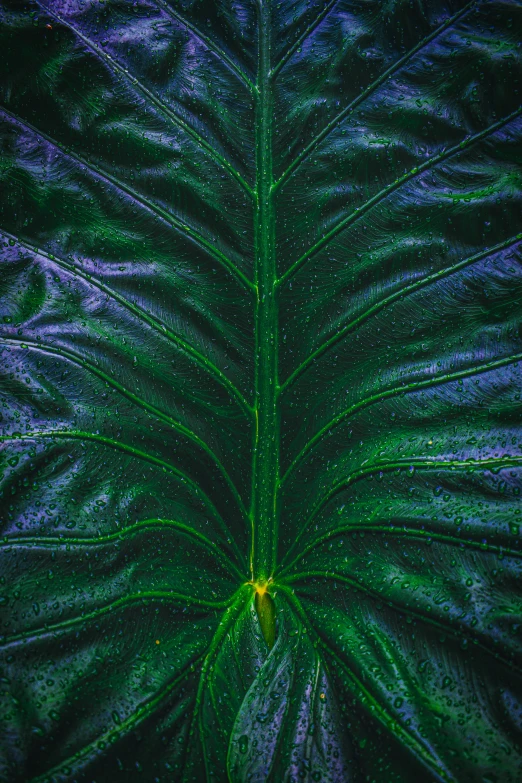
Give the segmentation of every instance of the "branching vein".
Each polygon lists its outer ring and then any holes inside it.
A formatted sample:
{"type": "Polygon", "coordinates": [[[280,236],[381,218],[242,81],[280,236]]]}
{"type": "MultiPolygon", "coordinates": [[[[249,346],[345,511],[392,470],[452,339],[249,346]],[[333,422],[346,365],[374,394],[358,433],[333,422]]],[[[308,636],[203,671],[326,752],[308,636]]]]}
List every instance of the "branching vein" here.
{"type": "Polygon", "coordinates": [[[319,431],[303,448],[292,462],[281,481],[281,485],[285,482],[307,454],[337,427],[361,410],[390,398],[416,392],[423,389],[432,387],[489,372],[522,360],[522,352],[498,359],[493,360],[457,371],[434,376],[418,381],[393,387],[369,396],[359,401],[343,411],[324,426],[319,431]]]}
{"type": "Polygon", "coordinates": [[[194,432],[175,419],[126,388],[110,375],[72,350],[47,344],[43,342],[35,342],[22,338],[5,338],[0,334],[0,344],[13,345],[17,348],[34,350],[64,358],[81,367],[99,378],[117,391],[124,397],[142,409],[163,421],[168,425],[192,441],[208,455],[218,469],[234,497],[245,522],[248,515],[241,497],[227,470],[212,449],[194,432]]]}
{"type": "Polygon", "coordinates": [[[333,346],[339,342],[348,334],[353,332],[369,318],[396,301],[401,299],[422,288],[436,282],[488,257],[522,241],[522,234],[519,233],[498,244],[466,258],[446,268],[433,273],[417,280],[412,283],[401,288],[392,294],[377,302],[346,325],[341,328],[318,348],[300,365],[295,370],[280,387],[281,393],[291,386],[310,366],[314,362],[333,346]]]}
{"type": "Polygon", "coordinates": [[[171,464],[161,459],[112,438],[86,431],[60,429],[58,430],[49,430],[37,431],[0,436],[0,442],[13,442],[25,440],[50,439],[64,439],[84,441],[93,441],[103,445],[147,462],[172,474],[182,483],[190,487],[195,496],[208,507],[212,515],[220,525],[227,541],[231,542],[234,551],[240,562],[245,563],[245,559],[234,540],[228,527],[212,501],[194,480],[171,464]]]}
{"type": "Polygon", "coordinates": [[[178,521],[167,519],[149,519],[129,525],[110,534],[80,537],[62,534],[58,536],[27,535],[21,536],[4,536],[0,549],[23,548],[48,548],[55,550],[60,547],[65,547],[68,551],[69,547],[80,547],[105,546],[112,543],[117,544],[142,533],[155,530],[180,533],[192,539],[202,545],[225,564],[229,571],[243,580],[244,575],[232,560],[228,557],[220,546],[195,529],[178,521]]]}
{"type": "Polygon", "coordinates": [[[390,716],[388,712],[379,701],[360,680],[341,657],[332,649],[328,641],[323,635],[309,620],[306,612],[302,606],[300,601],[291,589],[283,585],[279,585],[306,629],[319,644],[336,662],[341,668],[345,675],[356,688],[356,694],[360,701],[361,695],[371,706],[371,715],[376,718],[389,730],[394,734],[399,734],[405,743],[424,763],[430,769],[449,783],[453,783],[453,780],[446,771],[441,769],[439,760],[409,731],[390,716]]]}
{"type": "Polygon", "coordinates": [[[233,396],[251,419],[253,410],[245,398],[229,379],[206,357],[166,326],[160,319],[133,302],[127,299],[109,286],[105,284],[89,273],[85,272],[75,264],[70,263],[55,255],[51,254],[29,242],[11,234],[3,229],[0,230],[4,235],[29,251],[44,258],[63,269],[75,277],[79,277],[91,285],[97,288],[126,309],[143,322],[174,344],[208,373],[233,396]]]}
{"type": "Polygon", "coordinates": [[[216,611],[224,609],[229,605],[229,601],[210,601],[194,598],[190,596],[172,591],[148,591],[138,593],[118,599],[104,606],[72,618],[53,624],[47,624],[41,628],[29,630],[5,637],[0,645],[0,649],[22,642],[39,640],[48,636],[54,636],[61,632],[66,632],[72,628],[92,621],[133,604],[144,605],[150,602],[162,602],[193,606],[203,609],[216,611]]]}
{"type": "Polygon", "coordinates": [[[360,533],[379,534],[383,536],[390,536],[402,539],[412,539],[428,543],[433,541],[461,548],[477,549],[483,552],[490,552],[507,557],[522,558],[522,551],[501,545],[493,544],[449,534],[437,532],[430,529],[393,525],[389,525],[353,523],[333,529],[315,539],[308,545],[286,566],[278,574],[278,578],[281,578],[292,570],[296,564],[306,557],[309,553],[315,550],[328,541],[342,535],[348,535],[360,533]]]}
{"type": "Polygon", "coordinates": [[[387,473],[406,469],[435,470],[471,470],[480,469],[484,470],[495,469],[500,470],[506,468],[522,466],[522,456],[508,454],[499,458],[455,460],[436,460],[428,458],[413,457],[409,460],[403,459],[392,461],[375,462],[354,471],[338,482],[327,492],[321,497],[313,507],[307,520],[301,527],[294,541],[283,559],[282,564],[287,562],[295,548],[319,513],[337,494],[367,476],[382,472],[387,473]]]}
{"type": "MultiPolygon", "coordinates": [[[[114,58],[83,34],[67,20],[57,13],[55,9],[51,9],[39,1],[40,6],[48,13],[69,29],[92,51],[97,54],[100,58],[111,71],[127,81],[166,117],[184,131],[238,182],[243,189],[250,197],[254,197],[254,191],[232,164],[179,115],[162,101],[133,75],[120,65],[114,58]]],[[[204,41],[208,47],[208,41],[204,41]]]]}
{"type": "Polygon", "coordinates": [[[280,71],[302,45],[307,38],[313,33],[336,4],[337,4],[338,0],[329,0],[324,6],[317,16],[297,39],[289,48],[285,54],[281,57],[279,61],[271,70],[270,75],[272,79],[275,79],[280,71]]]}
{"type": "Polygon", "coordinates": [[[308,571],[302,574],[297,573],[289,577],[285,581],[292,584],[303,579],[314,578],[335,581],[346,584],[361,591],[380,603],[384,603],[400,613],[407,615],[443,630],[454,638],[462,640],[463,630],[467,633],[477,646],[496,659],[501,661],[508,667],[522,672],[510,659],[503,656],[483,641],[483,635],[464,625],[457,625],[449,622],[445,622],[442,618],[436,619],[428,614],[402,604],[395,600],[391,599],[389,595],[380,592],[367,586],[360,580],[340,574],[334,571],[321,571],[308,571]]]}
{"type": "Polygon", "coordinates": [[[248,290],[254,291],[254,285],[236,265],[221,251],[197,231],[180,220],[172,214],[150,200],[122,181],[58,142],[11,111],[2,106],[3,111],[14,120],[59,150],[65,155],[90,171],[92,175],[113,186],[118,190],[126,194],[141,207],[148,211],[170,227],[174,228],[180,235],[193,242],[202,249],[235,277],[242,286],[248,290]]]}
{"type": "Polygon", "coordinates": [[[327,136],[348,116],[391,76],[399,70],[416,54],[464,15],[477,4],[477,0],[472,0],[457,13],[448,19],[430,34],[424,38],[402,57],[394,63],[375,80],[353,101],[331,120],[319,134],[308,144],[283,173],[273,188],[278,190],[292,174],[327,136]]]}
{"type": "Polygon", "coordinates": [[[229,69],[233,71],[243,84],[254,94],[257,92],[257,87],[245,73],[226,52],[192,23],[180,14],[171,6],[163,0],[155,0],[158,5],[165,10],[167,14],[174,18],[182,25],[192,32],[194,36],[202,42],[204,46],[214,53],[229,69]]]}
{"type": "Polygon", "coordinates": [[[492,124],[482,131],[468,137],[456,145],[440,152],[414,168],[377,193],[349,215],[341,220],[331,229],[327,232],[307,251],[295,262],[291,265],[278,281],[278,285],[282,285],[292,278],[303,266],[307,262],[326,246],[341,232],[355,223],[370,210],[407,182],[448,159],[452,156],[462,152],[474,144],[483,140],[522,114],[522,108],[519,108],[500,120],[492,124]]]}

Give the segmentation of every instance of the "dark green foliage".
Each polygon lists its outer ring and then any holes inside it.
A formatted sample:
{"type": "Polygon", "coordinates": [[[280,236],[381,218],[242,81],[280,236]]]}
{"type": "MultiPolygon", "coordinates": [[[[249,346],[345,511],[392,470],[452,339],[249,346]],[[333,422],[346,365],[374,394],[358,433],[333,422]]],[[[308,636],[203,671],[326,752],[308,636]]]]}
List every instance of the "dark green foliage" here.
{"type": "Polygon", "coordinates": [[[521,538],[521,129],[520,107],[522,4],[517,0],[167,0],[0,0],[2,154],[0,160],[1,300],[0,779],[10,783],[205,783],[519,783],[522,778],[521,538]]]}

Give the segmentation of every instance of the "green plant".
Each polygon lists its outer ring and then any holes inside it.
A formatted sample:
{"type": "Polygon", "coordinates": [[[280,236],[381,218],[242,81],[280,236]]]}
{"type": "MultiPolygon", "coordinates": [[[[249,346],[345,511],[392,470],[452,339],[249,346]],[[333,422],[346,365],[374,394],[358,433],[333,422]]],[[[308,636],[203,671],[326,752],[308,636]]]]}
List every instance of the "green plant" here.
{"type": "Polygon", "coordinates": [[[515,783],[520,780],[520,466],[520,305],[522,293],[520,254],[520,2],[443,0],[313,0],[218,0],[54,0],[51,4],[2,0],[2,61],[2,385],[6,402],[2,416],[2,779],[10,781],[331,781],[515,783]]]}

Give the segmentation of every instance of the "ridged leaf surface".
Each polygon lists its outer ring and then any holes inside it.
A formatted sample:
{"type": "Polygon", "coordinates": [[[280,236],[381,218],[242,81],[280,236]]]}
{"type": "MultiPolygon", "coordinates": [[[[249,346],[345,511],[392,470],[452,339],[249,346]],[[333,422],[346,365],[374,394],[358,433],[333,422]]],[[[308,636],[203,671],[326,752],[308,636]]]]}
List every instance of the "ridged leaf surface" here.
{"type": "Polygon", "coordinates": [[[520,38],[522,5],[518,0],[49,0],[4,0],[0,3],[1,471],[0,526],[1,661],[0,778],[10,783],[221,782],[240,783],[517,783],[522,779],[521,486],[522,127],[520,38]]]}

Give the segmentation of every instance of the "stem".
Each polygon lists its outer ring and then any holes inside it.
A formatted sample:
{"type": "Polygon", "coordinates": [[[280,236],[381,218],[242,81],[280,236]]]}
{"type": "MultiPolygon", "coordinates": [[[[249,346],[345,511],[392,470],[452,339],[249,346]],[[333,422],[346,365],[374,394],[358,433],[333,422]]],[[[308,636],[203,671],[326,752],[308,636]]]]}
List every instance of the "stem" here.
{"type": "Polygon", "coordinates": [[[262,592],[258,589],[255,594],[255,605],[258,616],[261,629],[263,636],[268,647],[270,650],[274,646],[276,633],[276,612],[274,602],[268,591],[262,592]]]}
{"type": "Polygon", "coordinates": [[[270,75],[270,0],[259,0],[259,48],[256,113],[256,179],[257,199],[255,217],[255,284],[257,293],[255,316],[255,352],[256,428],[254,438],[252,503],[251,515],[252,527],[252,541],[251,560],[252,578],[260,582],[269,580],[275,566],[277,527],[276,499],[278,482],[279,428],[277,405],[277,380],[278,308],[276,288],[275,233],[273,203],[272,141],[271,137],[272,91],[270,75]]]}

